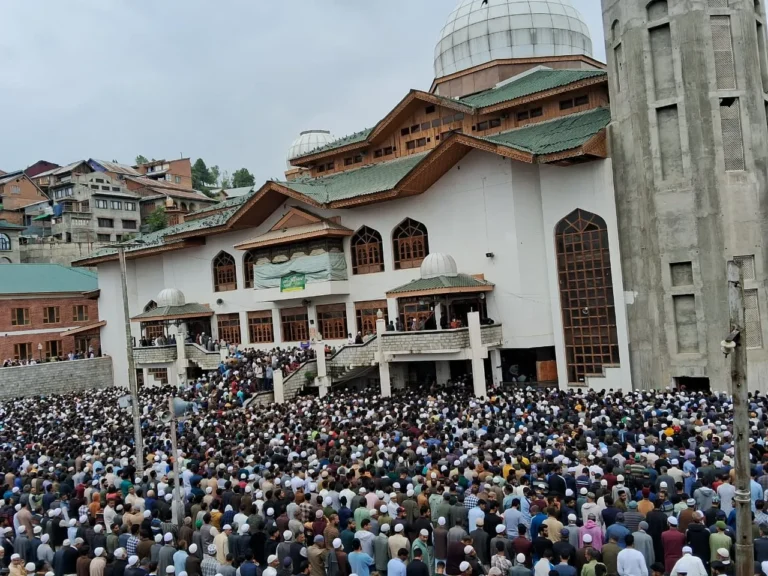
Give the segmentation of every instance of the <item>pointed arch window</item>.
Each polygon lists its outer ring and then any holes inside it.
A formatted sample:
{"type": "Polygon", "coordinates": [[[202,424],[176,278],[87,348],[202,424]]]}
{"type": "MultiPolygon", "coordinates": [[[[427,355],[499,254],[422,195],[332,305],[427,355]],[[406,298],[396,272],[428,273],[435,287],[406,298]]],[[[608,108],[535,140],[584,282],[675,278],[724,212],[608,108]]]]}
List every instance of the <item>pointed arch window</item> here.
{"type": "Polygon", "coordinates": [[[248,251],[243,258],[243,264],[244,286],[246,289],[253,288],[254,284],[254,268],[255,260],[253,252],[248,251]]]}
{"type": "Polygon", "coordinates": [[[232,291],[237,289],[236,272],[236,266],[234,258],[229,254],[225,252],[220,252],[215,258],[213,262],[214,290],[216,292],[232,291]]]}
{"type": "Polygon", "coordinates": [[[11,249],[11,241],[9,236],[3,233],[0,233],[0,251],[10,251],[11,249]]]}
{"type": "Polygon", "coordinates": [[[384,271],[383,249],[383,242],[380,233],[374,229],[364,226],[351,237],[351,250],[353,274],[368,274],[384,271]]]}
{"type": "Polygon", "coordinates": [[[393,243],[394,265],[395,269],[406,269],[418,267],[424,259],[429,253],[427,229],[425,225],[408,217],[403,222],[398,225],[393,232],[393,243]]]}
{"type": "Polygon", "coordinates": [[[583,383],[589,375],[602,375],[604,366],[616,364],[620,362],[607,228],[605,221],[600,216],[577,208],[556,225],[555,239],[560,296],[566,355],[568,379],[569,383],[583,383]]]}

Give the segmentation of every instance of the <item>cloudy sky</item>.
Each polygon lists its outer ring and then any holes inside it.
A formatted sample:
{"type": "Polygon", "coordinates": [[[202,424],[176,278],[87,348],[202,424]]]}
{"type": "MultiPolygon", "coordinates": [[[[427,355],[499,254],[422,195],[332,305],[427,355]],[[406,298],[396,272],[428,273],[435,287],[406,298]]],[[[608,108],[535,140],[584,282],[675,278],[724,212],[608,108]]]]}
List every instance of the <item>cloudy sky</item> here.
{"type": "MultiPolygon", "coordinates": [[[[0,37],[0,108],[5,136],[0,147],[0,170],[23,168],[41,158],[61,164],[88,157],[131,163],[138,153],[153,158],[198,157],[229,171],[245,166],[260,180],[283,176],[286,149],[302,129],[330,129],[337,137],[372,125],[412,88],[428,89],[433,78],[433,51],[439,32],[457,0],[34,0],[6,0],[0,3],[3,33],[0,37]]],[[[599,0],[572,0],[590,25],[596,58],[605,61],[599,0]]]]}

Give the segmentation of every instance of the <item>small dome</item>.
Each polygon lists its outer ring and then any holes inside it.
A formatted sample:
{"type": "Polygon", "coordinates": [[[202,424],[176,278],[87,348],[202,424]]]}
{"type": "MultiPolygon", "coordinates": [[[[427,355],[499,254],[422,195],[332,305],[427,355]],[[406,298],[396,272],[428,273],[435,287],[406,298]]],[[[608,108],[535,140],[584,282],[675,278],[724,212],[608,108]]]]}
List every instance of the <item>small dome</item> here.
{"type": "Polygon", "coordinates": [[[588,27],[583,17],[573,6],[570,0],[460,0],[459,4],[449,16],[435,48],[434,73],[438,78],[498,59],[541,57],[568,55],[592,55],[592,41],[588,27]]]}
{"type": "Polygon", "coordinates": [[[175,288],[168,288],[161,291],[158,295],[156,301],[158,307],[175,306],[181,306],[185,305],[185,298],[182,292],[175,288]]]}
{"type": "Polygon", "coordinates": [[[311,130],[301,132],[298,138],[295,139],[288,150],[287,159],[287,165],[290,169],[291,165],[290,160],[297,157],[302,156],[318,148],[325,146],[337,139],[329,131],[323,130],[311,130]]]}
{"type": "Polygon", "coordinates": [[[420,267],[420,275],[422,279],[427,279],[442,276],[454,277],[458,275],[457,265],[455,261],[450,255],[439,253],[431,253],[423,261],[420,267]]]}

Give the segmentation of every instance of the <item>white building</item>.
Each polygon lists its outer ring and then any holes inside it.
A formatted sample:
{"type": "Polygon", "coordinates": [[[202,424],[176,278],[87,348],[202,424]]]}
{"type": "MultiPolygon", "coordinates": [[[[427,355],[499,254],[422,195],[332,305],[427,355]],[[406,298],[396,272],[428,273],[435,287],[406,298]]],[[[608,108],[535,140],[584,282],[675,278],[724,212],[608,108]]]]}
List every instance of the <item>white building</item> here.
{"type": "MultiPolygon", "coordinates": [[[[145,323],[159,293],[168,287],[181,290],[191,311],[180,307],[154,316],[175,321],[191,334],[209,329],[216,337],[245,346],[272,348],[322,338],[332,346],[345,346],[348,334],[375,333],[378,309],[394,324],[399,319],[403,331],[379,336],[374,360],[381,380],[436,379],[439,383],[469,370],[486,371],[494,383],[515,378],[603,388],[631,389],[628,343],[611,163],[606,153],[607,79],[601,65],[590,58],[582,37],[587,28],[568,1],[548,1],[550,32],[562,40],[557,24],[564,17],[580,50],[546,49],[546,31],[525,40],[536,45],[531,56],[490,52],[462,58],[458,69],[444,43],[460,41],[444,31],[435,70],[452,72],[436,79],[430,92],[412,91],[373,128],[327,143],[323,132],[315,149],[293,142],[302,155],[289,158],[286,182],[267,182],[252,192],[190,215],[185,222],[142,238],[144,243],[127,251],[128,302],[136,341],[164,330],[145,323]],[[476,346],[468,322],[478,311],[482,325],[482,346],[476,346]]],[[[103,352],[113,355],[116,378],[128,381],[119,268],[114,250],[104,250],[78,263],[98,267],[103,352]]],[[[450,22],[466,16],[514,45],[522,24],[544,16],[523,11],[527,2],[463,0],[450,22]]],[[[173,383],[177,377],[168,357],[151,359],[148,352],[136,351],[145,383],[159,374],[173,383]]]]}

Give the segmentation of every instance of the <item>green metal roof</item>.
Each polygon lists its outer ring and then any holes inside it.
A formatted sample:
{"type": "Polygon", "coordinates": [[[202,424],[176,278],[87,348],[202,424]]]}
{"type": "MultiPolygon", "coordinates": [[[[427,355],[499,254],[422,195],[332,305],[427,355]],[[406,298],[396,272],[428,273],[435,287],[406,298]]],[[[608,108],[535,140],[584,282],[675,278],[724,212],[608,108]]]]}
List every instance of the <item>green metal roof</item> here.
{"type": "Polygon", "coordinates": [[[320,203],[328,203],[375,193],[390,190],[418,164],[429,152],[407,156],[387,162],[374,164],[320,178],[308,178],[279,183],[320,203]]]}
{"type": "Polygon", "coordinates": [[[557,70],[544,69],[533,71],[504,85],[460,99],[459,102],[477,108],[486,107],[541,92],[564,86],[579,81],[599,76],[605,76],[606,72],[602,70],[557,70]]]}
{"type": "Polygon", "coordinates": [[[494,284],[484,280],[480,280],[469,275],[463,274],[459,274],[456,276],[440,276],[424,279],[415,279],[408,283],[388,291],[386,295],[419,291],[431,291],[437,293],[447,289],[460,288],[472,288],[483,289],[494,286],[494,284]]]}
{"type": "Polygon", "coordinates": [[[537,123],[510,131],[482,138],[486,141],[505,146],[536,155],[542,155],[555,153],[576,148],[582,145],[608,125],[611,119],[610,110],[606,108],[598,108],[581,113],[565,116],[549,121],[537,123]]]}
{"type": "Polygon", "coordinates": [[[238,196],[210,205],[208,205],[203,208],[190,213],[190,215],[195,215],[204,214],[208,212],[224,209],[241,205],[243,203],[252,197],[259,189],[252,189],[251,191],[245,194],[238,196]]]}
{"type": "Polygon", "coordinates": [[[161,320],[164,318],[183,315],[198,314],[201,316],[208,316],[213,315],[213,311],[208,307],[204,305],[196,303],[188,303],[178,306],[169,306],[159,307],[142,313],[136,316],[132,317],[132,320],[161,320]]]}
{"type": "Polygon", "coordinates": [[[71,292],[80,293],[98,289],[97,275],[93,272],[79,268],[71,268],[56,264],[7,264],[2,266],[3,280],[0,284],[0,294],[35,294],[71,292]]]}
{"type": "Polygon", "coordinates": [[[31,219],[35,221],[50,219],[54,215],[47,213],[33,217],[35,218],[31,219]]]}
{"type": "Polygon", "coordinates": [[[312,155],[317,153],[326,151],[357,143],[366,140],[374,128],[367,128],[349,135],[337,139],[323,146],[317,148],[306,153],[296,157],[296,158],[300,158],[312,155]]]}
{"type": "Polygon", "coordinates": [[[20,230],[24,229],[24,226],[19,225],[11,223],[4,219],[0,219],[0,229],[15,230],[20,230]]]}

